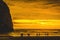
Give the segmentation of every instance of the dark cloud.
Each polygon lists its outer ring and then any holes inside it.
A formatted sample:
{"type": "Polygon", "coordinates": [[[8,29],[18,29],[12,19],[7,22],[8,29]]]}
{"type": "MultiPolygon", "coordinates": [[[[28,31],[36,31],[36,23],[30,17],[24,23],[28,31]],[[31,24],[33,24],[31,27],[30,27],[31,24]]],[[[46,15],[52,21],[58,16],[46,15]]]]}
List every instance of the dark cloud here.
{"type": "Polygon", "coordinates": [[[56,4],[53,6],[60,6],[60,0],[47,0],[47,2],[46,0],[47,4],[56,4]]]}
{"type": "Polygon", "coordinates": [[[34,2],[40,2],[41,3],[42,2],[46,5],[50,4],[54,4],[58,6],[60,6],[60,0],[8,0],[12,2],[14,1],[17,2],[29,2],[27,3],[34,2]]]}
{"type": "MultiPolygon", "coordinates": [[[[15,4],[16,2],[26,2],[26,3],[31,3],[31,2],[40,2],[41,3],[42,1],[43,5],[46,5],[46,6],[50,4],[54,4],[54,5],[51,5],[55,7],[55,6],[60,6],[60,0],[10,0],[12,3],[13,4],[13,1],[15,4]],[[15,1],[15,2],[14,1],[15,1]]],[[[11,3],[10,4],[11,4],[11,3]]]]}
{"type": "Polygon", "coordinates": [[[52,3],[60,3],[60,0],[10,0],[13,1],[20,1],[31,2],[37,2],[42,1],[52,3]]]}

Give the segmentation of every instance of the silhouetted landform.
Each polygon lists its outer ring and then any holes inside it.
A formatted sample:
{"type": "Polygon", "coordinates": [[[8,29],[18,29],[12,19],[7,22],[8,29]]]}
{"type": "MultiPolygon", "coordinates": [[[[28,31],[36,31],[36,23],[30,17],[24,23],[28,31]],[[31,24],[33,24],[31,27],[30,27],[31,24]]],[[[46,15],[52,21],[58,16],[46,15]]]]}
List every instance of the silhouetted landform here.
{"type": "Polygon", "coordinates": [[[31,36],[33,37],[27,36],[29,37],[16,37],[11,39],[16,40],[59,40],[60,38],[59,36],[49,36],[51,37],[47,36],[45,37],[41,37],[37,36],[35,37],[31,36]]]}
{"type": "Polygon", "coordinates": [[[29,37],[0,37],[0,40],[60,40],[60,37],[58,36],[51,36],[49,37],[50,36],[42,37],[37,36],[35,37],[31,36],[33,37],[27,36],[29,37]]]}
{"type": "Polygon", "coordinates": [[[2,1],[4,0],[0,0],[0,34],[3,34],[8,33],[13,31],[13,25],[11,17],[9,8],[8,7],[5,2],[2,1]]]}

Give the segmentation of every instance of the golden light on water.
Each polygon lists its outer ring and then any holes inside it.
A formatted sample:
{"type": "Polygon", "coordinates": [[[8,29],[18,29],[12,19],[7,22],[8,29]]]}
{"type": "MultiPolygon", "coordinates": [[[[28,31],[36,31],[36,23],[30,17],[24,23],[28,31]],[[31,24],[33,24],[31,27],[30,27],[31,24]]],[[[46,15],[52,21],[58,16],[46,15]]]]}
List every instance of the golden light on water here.
{"type": "Polygon", "coordinates": [[[14,23],[18,23],[14,25],[16,26],[16,28],[25,28],[30,29],[28,28],[32,29],[30,28],[35,29],[40,29],[38,28],[43,29],[45,28],[46,30],[47,28],[50,29],[54,29],[52,28],[56,29],[57,25],[59,28],[60,24],[59,25],[60,21],[60,20],[14,20],[14,23]],[[20,27],[18,27],[19,24],[20,27]],[[22,26],[23,27],[21,27],[21,26],[22,26]]]}
{"type": "Polygon", "coordinates": [[[48,25],[46,24],[51,25],[60,25],[59,22],[60,24],[60,20],[14,20],[14,22],[21,23],[31,23],[35,24],[33,23],[40,24],[45,24],[48,25]]]}

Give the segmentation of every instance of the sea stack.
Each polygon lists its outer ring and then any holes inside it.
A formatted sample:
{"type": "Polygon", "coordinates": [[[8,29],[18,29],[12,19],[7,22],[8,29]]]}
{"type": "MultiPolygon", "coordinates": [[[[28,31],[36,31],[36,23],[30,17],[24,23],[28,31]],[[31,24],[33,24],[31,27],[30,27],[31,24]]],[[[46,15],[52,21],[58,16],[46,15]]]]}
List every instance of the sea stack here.
{"type": "Polygon", "coordinates": [[[13,32],[13,27],[12,18],[11,17],[9,8],[6,3],[2,0],[0,0],[0,34],[4,34],[8,33],[13,32]]]}

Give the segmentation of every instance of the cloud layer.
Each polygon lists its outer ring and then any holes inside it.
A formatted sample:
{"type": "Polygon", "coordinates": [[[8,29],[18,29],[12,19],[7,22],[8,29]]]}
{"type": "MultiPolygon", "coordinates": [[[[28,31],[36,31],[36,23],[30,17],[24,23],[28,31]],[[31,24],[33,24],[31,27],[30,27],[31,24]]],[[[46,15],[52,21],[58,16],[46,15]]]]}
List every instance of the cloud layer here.
{"type": "Polygon", "coordinates": [[[13,17],[17,19],[60,19],[60,0],[8,0],[10,1],[5,0],[8,2],[6,2],[9,6],[12,13],[13,13],[13,17]]]}

